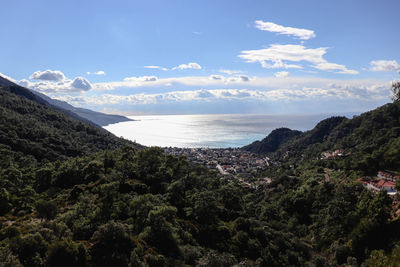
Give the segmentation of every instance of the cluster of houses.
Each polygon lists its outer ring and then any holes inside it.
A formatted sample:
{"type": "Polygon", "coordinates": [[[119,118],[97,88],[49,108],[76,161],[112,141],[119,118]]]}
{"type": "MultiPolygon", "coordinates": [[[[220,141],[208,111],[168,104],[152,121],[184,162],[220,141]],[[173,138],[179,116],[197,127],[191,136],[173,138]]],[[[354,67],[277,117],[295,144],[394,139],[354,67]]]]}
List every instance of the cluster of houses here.
{"type": "Polygon", "coordinates": [[[380,191],[384,190],[390,195],[395,195],[397,192],[395,188],[396,182],[399,178],[399,176],[389,171],[379,171],[376,177],[372,177],[366,176],[359,178],[358,181],[362,183],[367,189],[374,191],[380,191]]]}
{"type": "Polygon", "coordinates": [[[168,154],[176,155],[184,155],[193,163],[203,165],[211,169],[216,169],[223,175],[232,175],[251,176],[255,172],[265,170],[269,165],[274,163],[267,157],[249,152],[236,148],[219,149],[217,148],[182,148],[170,147],[163,150],[168,154]]]}
{"type": "Polygon", "coordinates": [[[256,181],[252,182],[245,181],[244,179],[240,178],[237,180],[242,184],[240,185],[244,188],[255,190],[264,189],[273,181],[270,178],[266,177],[262,178],[258,178],[256,181]]]}
{"type": "Polygon", "coordinates": [[[349,154],[345,154],[344,150],[336,150],[334,151],[326,151],[321,153],[321,159],[334,159],[338,157],[342,157],[347,155],[349,154]]]}

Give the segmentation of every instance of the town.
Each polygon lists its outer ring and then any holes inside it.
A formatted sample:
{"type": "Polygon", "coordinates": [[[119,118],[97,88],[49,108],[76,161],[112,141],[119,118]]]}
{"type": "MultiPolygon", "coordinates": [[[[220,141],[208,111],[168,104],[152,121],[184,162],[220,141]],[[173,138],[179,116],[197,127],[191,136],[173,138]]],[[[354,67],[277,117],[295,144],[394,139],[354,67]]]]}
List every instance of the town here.
{"type": "Polygon", "coordinates": [[[183,155],[187,157],[190,162],[204,166],[208,168],[217,170],[223,177],[237,181],[242,187],[254,190],[263,190],[267,185],[271,183],[271,178],[261,176],[263,172],[269,166],[279,164],[266,157],[258,154],[252,153],[236,148],[229,148],[225,149],[217,148],[185,148],[169,147],[163,149],[166,153],[176,156],[183,155]]]}
{"type": "Polygon", "coordinates": [[[269,158],[261,155],[252,153],[236,148],[228,148],[224,149],[218,148],[186,148],[168,147],[163,150],[168,154],[176,156],[183,155],[187,157],[190,162],[204,166],[210,169],[217,169],[221,175],[229,175],[243,178],[256,177],[258,173],[264,171],[270,164],[274,164],[269,158]]]}

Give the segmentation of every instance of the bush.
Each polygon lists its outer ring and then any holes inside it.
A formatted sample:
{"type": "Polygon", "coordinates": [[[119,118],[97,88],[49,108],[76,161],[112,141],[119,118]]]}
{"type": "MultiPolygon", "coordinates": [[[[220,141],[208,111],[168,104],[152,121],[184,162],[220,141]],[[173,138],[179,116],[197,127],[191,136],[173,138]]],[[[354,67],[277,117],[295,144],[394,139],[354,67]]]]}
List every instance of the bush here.
{"type": "Polygon", "coordinates": [[[42,219],[50,220],[55,218],[57,214],[57,206],[54,202],[50,201],[42,200],[40,200],[35,203],[35,207],[37,212],[38,217],[42,219]]]}
{"type": "Polygon", "coordinates": [[[123,267],[128,266],[128,261],[130,257],[130,253],[133,248],[133,243],[128,233],[127,226],[121,223],[117,223],[112,221],[99,227],[99,229],[94,233],[92,238],[95,243],[91,249],[92,263],[95,266],[104,266],[123,267]]]}
{"type": "Polygon", "coordinates": [[[50,246],[48,253],[47,264],[50,267],[68,267],[72,266],[77,267],[86,266],[87,253],[85,248],[81,245],[78,245],[73,242],[69,240],[62,240],[50,246]]]}

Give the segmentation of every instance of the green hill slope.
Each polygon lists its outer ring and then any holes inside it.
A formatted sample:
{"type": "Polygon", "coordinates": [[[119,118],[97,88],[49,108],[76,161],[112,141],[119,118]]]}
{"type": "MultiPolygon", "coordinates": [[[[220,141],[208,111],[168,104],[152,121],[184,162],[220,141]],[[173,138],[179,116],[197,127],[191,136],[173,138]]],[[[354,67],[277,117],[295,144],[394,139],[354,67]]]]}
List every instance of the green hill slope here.
{"type": "Polygon", "coordinates": [[[260,141],[256,141],[242,148],[244,150],[249,151],[254,153],[258,153],[262,154],[271,152],[275,152],[278,148],[291,139],[303,133],[300,131],[295,130],[291,130],[287,128],[279,128],[274,130],[267,136],[267,137],[260,141]]]}
{"type": "Polygon", "coordinates": [[[84,155],[90,153],[106,149],[111,149],[131,144],[131,142],[121,139],[102,129],[82,122],[68,116],[52,108],[42,99],[38,97],[28,90],[17,86],[11,86],[7,87],[0,87],[0,153],[2,160],[0,164],[5,165],[15,162],[55,161],[55,160],[84,155]]]}
{"type": "MultiPolygon", "coordinates": [[[[338,158],[339,168],[341,168],[361,170],[366,173],[373,173],[380,169],[400,169],[400,163],[398,159],[400,158],[400,103],[396,102],[387,104],[374,110],[364,113],[351,119],[343,117],[334,117],[326,119],[317,124],[315,128],[282,142],[272,155],[278,159],[296,162],[300,160],[315,160],[321,158],[321,153],[326,151],[343,150],[347,156],[342,158],[338,158]]],[[[265,140],[269,140],[273,137],[268,136],[265,140]]]]}

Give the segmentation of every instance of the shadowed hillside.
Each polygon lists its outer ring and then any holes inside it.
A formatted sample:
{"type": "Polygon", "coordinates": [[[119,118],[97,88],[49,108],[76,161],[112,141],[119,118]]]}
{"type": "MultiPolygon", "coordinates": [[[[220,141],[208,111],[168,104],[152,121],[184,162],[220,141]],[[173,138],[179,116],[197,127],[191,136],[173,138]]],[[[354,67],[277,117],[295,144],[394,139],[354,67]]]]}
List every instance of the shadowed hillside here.
{"type": "Polygon", "coordinates": [[[79,156],[106,149],[110,149],[133,144],[130,142],[116,137],[110,133],[104,130],[94,126],[72,118],[67,115],[52,108],[48,103],[25,88],[13,86],[0,87],[0,141],[2,161],[1,164],[6,165],[11,161],[24,162],[24,158],[32,164],[32,160],[37,161],[52,161],[69,157],[79,156]]]}

